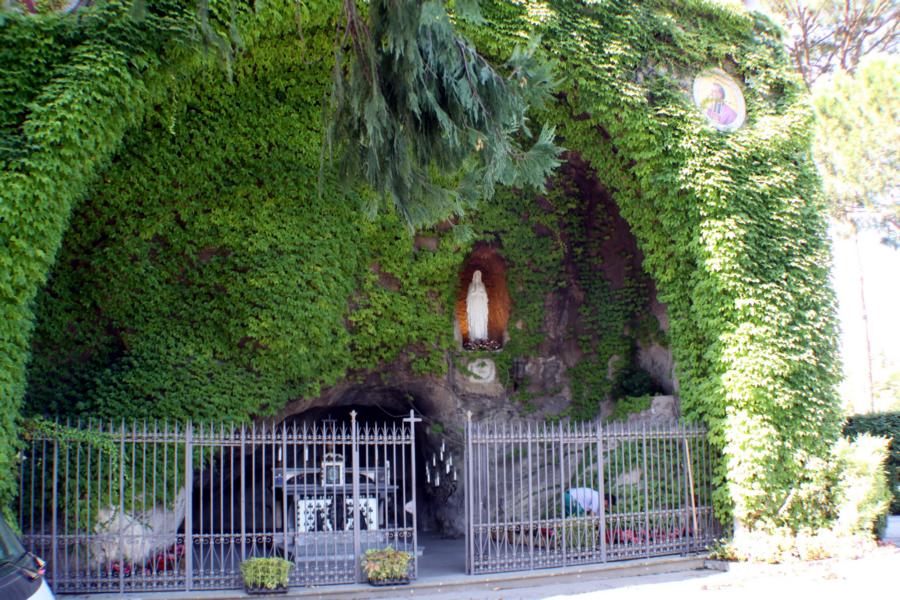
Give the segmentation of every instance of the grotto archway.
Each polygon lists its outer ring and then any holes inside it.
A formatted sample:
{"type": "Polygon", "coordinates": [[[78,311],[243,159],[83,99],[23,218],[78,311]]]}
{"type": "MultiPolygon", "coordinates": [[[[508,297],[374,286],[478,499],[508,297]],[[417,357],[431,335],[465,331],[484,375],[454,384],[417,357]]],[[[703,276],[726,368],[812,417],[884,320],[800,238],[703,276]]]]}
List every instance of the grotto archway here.
{"type": "MultiPolygon", "coordinates": [[[[497,9],[488,2],[488,20],[501,26],[471,32],[475,40],[485,36],[504,60],[520,38],[516,32],[538,30],[549,53],[563,62],[573,86],[560,92],[560,106],[549,110],[568,147],[579,149],[614,186],[623,215],[633,227],[672,319],[672,347],[682,370],[682,389],[689,414],[709,422],[713,437],[729,456],[745,459],[748,467],[735,474],[718,467],[724,484],[717,494],[723,516],[736,504],[738,521],[776,515],[786,482],[795,481],[802,469],[794,455],[779,449],[797,447],[821,457],[838,432],[839,417],[834,392],[834,326],[827,280],[828,251],[823,220],[817,215],[811,164],[802,158],[809,149],[808,122],[800,90],[781,51],[777,31],[758,19],[692,2],[611,3],[583,8],[552,2],[537,12],[526,6],[497,9]],[[726,137],[708,129],[693,112],[678,84],[699,64],[727,64],[740,80],[747,80],[748,124],[738,134],[726,137]],[[746,440],[772,439],[764,448],[746,449],[746,440]]],[[[52,93],[34,89],[21,146],[41,159],[25,161],[0,179],[11,219],[0,219],[0,238],[18,242],[0,246],[0,261],[17,269],[4,288],[2,345],[8,350],[0,379],[4,436],[15,437],[24,390],[35,294],[46,281],[74,206],[118,151],[123,138],[155,95],[138,93],[163,65],[156,60],[143,72],[87,68],[97,53],[77,51],[55,70],[52,93]],[[93,96],[95,103],[58,103],[68,89],[93,96]],[[65,185],[55,185],[56,163],[72,172],[65,185]],[[74,135],[59,123],[93,124],[74,135]],[[33,220],[22,215],[47,215],[33,220]]],[[[14,444],[4,440],[0,463],[14,465],[14,444]]],[[[7,502],[15,493],[12,477],[0,485],[0,496],[7,502]]],[[[7,30],[15,37],[22,31],[14,18],[7,30]]],[[[273,30],[260,38],[285,35],[273,30]]]]}

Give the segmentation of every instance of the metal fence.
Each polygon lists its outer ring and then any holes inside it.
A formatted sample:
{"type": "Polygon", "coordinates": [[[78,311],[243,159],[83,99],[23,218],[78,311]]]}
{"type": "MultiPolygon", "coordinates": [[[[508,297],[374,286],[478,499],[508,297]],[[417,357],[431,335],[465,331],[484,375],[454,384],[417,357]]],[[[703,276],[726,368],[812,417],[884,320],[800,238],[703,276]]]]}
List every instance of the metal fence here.
{"type": "Polygon", "coordinates": [[[293,562],[291,586],[359,582],[361,557],[367,549],[389,546],[412,553],[411,576],[416,577],[415,421],[412,411],[406,420],[388,423],[358,423],[353,412],[349,420],[291,425],[230,426],[159,423],[83,423],[47,426],[29,434],[20,467],[19,524],[26,549],[48,559],[48,579],[56,593],[240,588],[240,562],[252,557],[284,556],[293,562]]]}
{"type": "Polygon", "coordinates": [[[543,568],[693,552],[705,549],[722,533],[711,506],[712,479],[711,454],[704,430],[697,426],[639,427],[595,423],[543,424],[477,423],[468,420],[466,432],[466,454],[467,569],[470,574],[543,568]]]}

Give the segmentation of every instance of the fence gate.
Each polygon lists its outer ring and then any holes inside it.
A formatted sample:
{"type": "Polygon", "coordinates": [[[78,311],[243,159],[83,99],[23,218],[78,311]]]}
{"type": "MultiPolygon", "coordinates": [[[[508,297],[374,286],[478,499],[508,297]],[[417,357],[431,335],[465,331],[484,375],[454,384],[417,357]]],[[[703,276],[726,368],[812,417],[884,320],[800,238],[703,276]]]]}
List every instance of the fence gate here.
{"type": "Polygon", "coordinates": [[[280,556],[292,560],[291,586],[359,582],[361,557],[367,549],[389,546],[412,553],[411,576],[416,577],[415,420],[412,411],[406,420],[384,423],[359,423],[352,412],[349,419],[311,424],[234,426],[161,423],[105,423],[49,424],[29,434],[22,454],[18,511],[25,548],[48,560],[48,581],[56,593],[241,588],[240,563],[248,558],[280,556]]]}
{"type": "Polygon", "coordinates": [[[622,425],[603,426],[599,423],[539,423],[467,422],[465,463],[467,571],[472,574],[533,569],[694,552],[707,548],[721,533],[711,510],[711,458],[705,430],[695,426],[680,426],[632,428],[622,425]]]}

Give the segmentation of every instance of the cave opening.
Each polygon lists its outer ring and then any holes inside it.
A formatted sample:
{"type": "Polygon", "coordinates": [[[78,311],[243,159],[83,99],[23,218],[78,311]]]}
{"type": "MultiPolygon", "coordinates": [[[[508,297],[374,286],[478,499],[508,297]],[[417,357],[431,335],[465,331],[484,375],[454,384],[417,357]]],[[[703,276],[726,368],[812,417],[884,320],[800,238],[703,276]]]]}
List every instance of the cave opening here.
{"type": "MultiPolygon", "coordinates": [[[[462,431],[443,424],[436,413],[434,399],[421,390],[413,391],[396,387],[359,385],[329,399],[328,403],[310,407],[285,417],[283,423],[288,429],[307,430],[318,427],[325,430],[350,431],[353,412],[358,426],[360,472],[383,469],[392,489],[390,516],[401,524],[415,512],[417,532],[442,537],[460,538],[464,531],[464,503],[462,487],[462,431]],[[390,440],[408,430],[411,423],[412,429],[411,452],[404,452],[401,445],[393,445],[390,440]]],[[[343,446],[345,469],[350,470],[349,446],[343,446]]]]}

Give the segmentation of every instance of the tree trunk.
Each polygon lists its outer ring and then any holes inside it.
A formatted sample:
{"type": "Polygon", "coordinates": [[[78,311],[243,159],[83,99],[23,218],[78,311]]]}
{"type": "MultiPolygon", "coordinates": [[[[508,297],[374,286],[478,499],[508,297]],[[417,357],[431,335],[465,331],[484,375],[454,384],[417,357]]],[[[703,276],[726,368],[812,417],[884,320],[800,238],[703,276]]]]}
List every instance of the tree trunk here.
{"type": "Polygon", "coordinates": [[[859,277],[859,282],[861,309],[861,315],[865,340],[867,394],[869,402],[869,412],[875,412],[874,392],[871,345],[866,303],[865,288],[865,281],[859,239],[859,229],[854,220],[853,225],[853,231],[859,277]]]}

